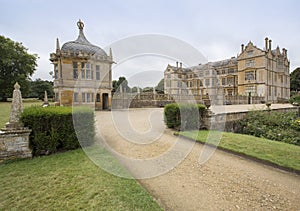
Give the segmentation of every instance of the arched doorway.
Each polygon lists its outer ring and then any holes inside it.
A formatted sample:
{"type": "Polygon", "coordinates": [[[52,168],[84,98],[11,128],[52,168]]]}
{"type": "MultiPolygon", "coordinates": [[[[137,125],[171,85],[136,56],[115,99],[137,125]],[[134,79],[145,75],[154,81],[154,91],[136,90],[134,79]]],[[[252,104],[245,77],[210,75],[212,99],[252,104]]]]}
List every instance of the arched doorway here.
{"type": "Polygon", "coordinates": [[[108,93],[103,93],[102,96],[102,109],[104,110],[108,109],[108,93]]]}

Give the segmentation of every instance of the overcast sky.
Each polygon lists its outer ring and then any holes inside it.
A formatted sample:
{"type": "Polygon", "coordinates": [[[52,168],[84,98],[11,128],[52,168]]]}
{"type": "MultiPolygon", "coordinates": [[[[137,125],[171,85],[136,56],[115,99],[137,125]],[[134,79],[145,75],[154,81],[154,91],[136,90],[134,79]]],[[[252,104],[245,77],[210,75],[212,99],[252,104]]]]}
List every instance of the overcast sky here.
{"type": "MultiPolygon", "coordinates": [[[[300,3],[296,0],[277,1],[273,0],[267,1],[213,1],[197,1],[155,0],[145,1],[139,0],[133,1],[127,0],[113,1],[115,0],[96,1],[87,0],[83,1],[41,0],[0,0],[1,11],[0,16],[0,34],[22,43],[32,53],[39,54],[38,66],[34,78],[51,79],[49,73],[53,68],[49,60],[49,54],[55,51],[56,38],[59,38],[61,46],[65,42],[75,40],[78,35],[77,20],[81,19],[85,25],[84,32],[88,40],[92,43],[106,49],[119,41],[136,35],[153,34],[167,36],[183,41],[197,49],[209,62],[229,58],[238,54],[242,43],[247,44],[250,40],[258,47],[263,48],[265,36],[272,40],[273,49],[279,45],[280,49],[286,48],[291,63],[290,72],[300,65],[300,3]]],[[[117,65],[113,69],[113,77],[117,78],[122,75],[133,78],[135,73],[142,71],[162,71],[160,76],[168,63],[174,63],[181,58],[164,58],[152,55],[129,60],[117,65]]],[[[118,53],[113,49],[114,55],[118,53]]],[[[197,63],[187,65],[196,65],[197,63]]]]}

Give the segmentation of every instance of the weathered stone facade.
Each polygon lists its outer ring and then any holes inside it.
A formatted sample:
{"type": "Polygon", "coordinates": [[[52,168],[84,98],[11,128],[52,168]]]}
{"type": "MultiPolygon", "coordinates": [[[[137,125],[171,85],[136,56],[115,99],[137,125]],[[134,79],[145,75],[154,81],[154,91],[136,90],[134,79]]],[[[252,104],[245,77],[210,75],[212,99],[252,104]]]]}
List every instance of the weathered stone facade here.
{"type": "Polygon", "coordinates": [[[77,24],[79,29],[79,35],[77,39],[66,43],[60,48],[59,42],[57,38],[56,52],[50,54],[50,60],[54,65],[54,76],[55,78],[54,83],[55,101],[62,105],[74,105],[87,104],[94,105],[99,109],[109,109],[111,105],[112,76],[111,67],[113,63],[112,53],[111,49],[108,56],[105,51],[99,47],[91,44],[86,38],[83,32],[84,23],[79,20],[77,24]]]}
{"type": "Polygon", "coordinates": [[[265,47],[263,50],[253,45],[251,41],[246,46],[242,45],[240,54],[236,57],[220,61],[203,64],[186,68],[182,67],[182,63],[177,62],[175,66],[168,65],[164,73],[165,93],[172,95],[181,94],[206,95],[207,93],[215,104],[220,104],[225,102],[225,96],[252,96],[263,97],[264,101],[276,102],[283,99],[287,100],[290,96],[289,90],[290,88],[289,67],[290,63],[287,57],[287,50],[283,48],[281,52],[278,47],[272,51],[271,40],[265,38],[265,47]]]}

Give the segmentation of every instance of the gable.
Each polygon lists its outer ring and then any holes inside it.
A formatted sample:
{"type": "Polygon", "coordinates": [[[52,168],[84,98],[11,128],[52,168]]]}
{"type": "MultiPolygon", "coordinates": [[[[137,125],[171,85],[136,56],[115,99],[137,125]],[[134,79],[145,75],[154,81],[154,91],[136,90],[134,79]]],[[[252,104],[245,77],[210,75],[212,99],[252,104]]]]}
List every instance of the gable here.
{"type": "Polygon", "coordinates": [[[238,56],[238,60],[251,58],[265,55],[265,51],[264,51],[261,49],[253,45],[252,42],[249,42],[242,53],[238,56]]]}

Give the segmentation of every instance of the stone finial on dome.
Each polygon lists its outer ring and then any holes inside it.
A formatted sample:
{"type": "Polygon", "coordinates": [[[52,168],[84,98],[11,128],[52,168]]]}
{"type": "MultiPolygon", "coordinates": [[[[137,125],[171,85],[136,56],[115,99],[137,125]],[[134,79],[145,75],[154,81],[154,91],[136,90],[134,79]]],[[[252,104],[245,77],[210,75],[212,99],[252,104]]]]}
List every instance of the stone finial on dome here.
{"type": "Polygon", "coordinates": [[[84,26],[84,24],[81,20],[80,18],[78,22],[77,21],[77,25],[79,29],[79,30],[83,30],[84,26]]]}

